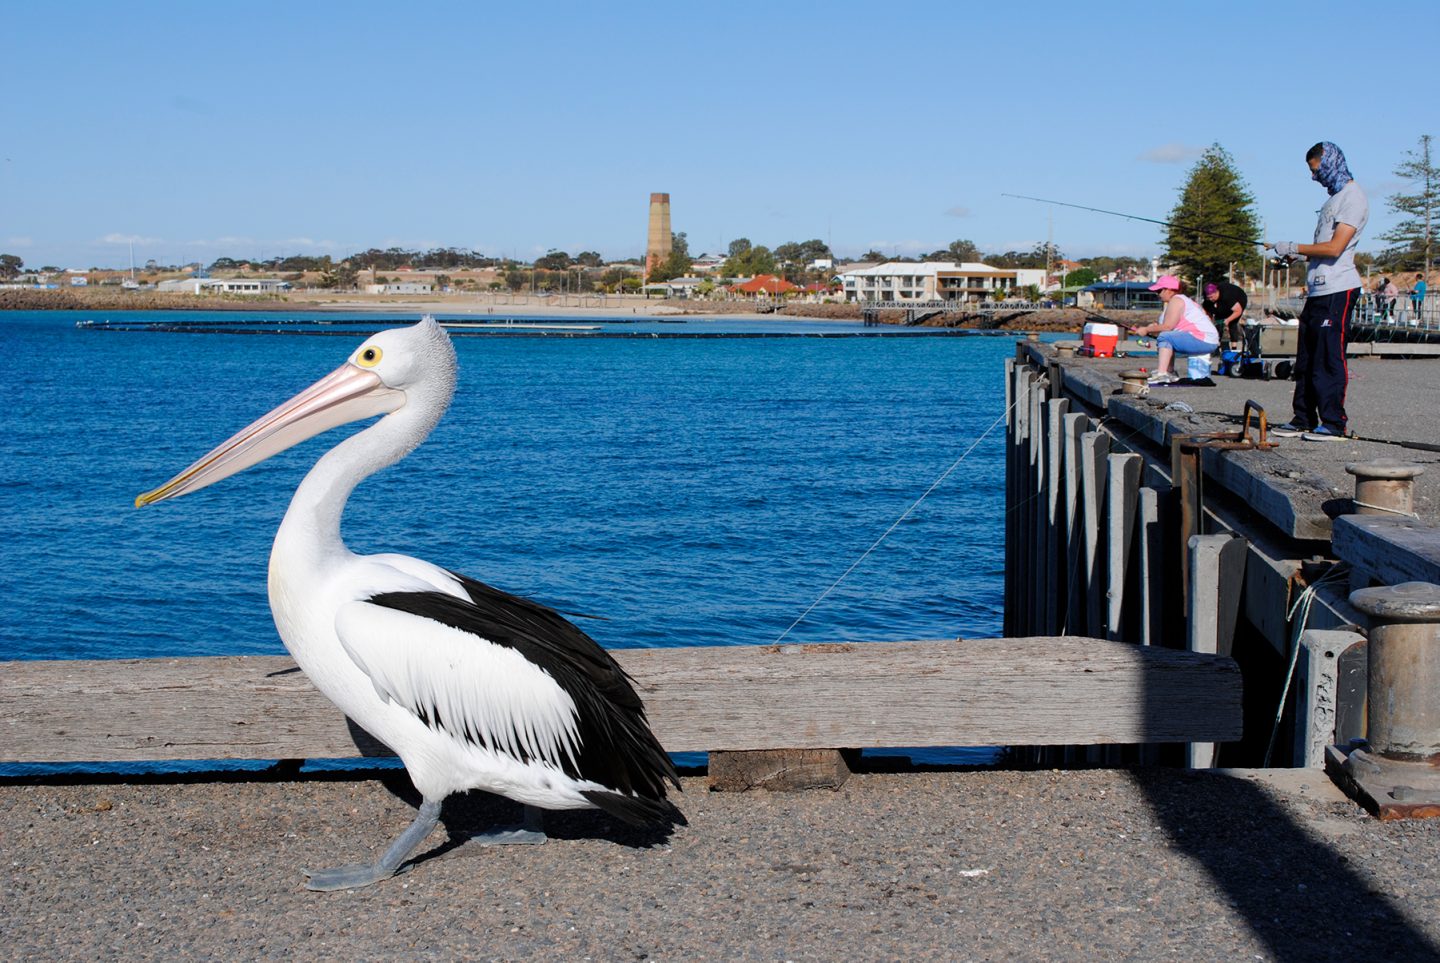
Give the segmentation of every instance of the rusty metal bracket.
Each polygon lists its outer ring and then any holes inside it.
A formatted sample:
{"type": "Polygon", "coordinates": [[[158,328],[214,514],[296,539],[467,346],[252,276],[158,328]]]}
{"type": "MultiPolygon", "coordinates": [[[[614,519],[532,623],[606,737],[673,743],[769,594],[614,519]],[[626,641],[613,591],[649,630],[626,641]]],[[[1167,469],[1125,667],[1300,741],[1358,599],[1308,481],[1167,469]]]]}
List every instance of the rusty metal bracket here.
{"type": "Polygon", "coordinates": [[[1189,448],[1203,447],[1230,450],[1268,449],[1278,447],[1278,443],[1268,440],[1268,419],[1263,406],[1252,400],[1247,400],[1244,405],[1241,430],[1235,432],[1225,431],[1175,436],[1173,442],[1189,448]],[[1258,436],[1251,436],[1252,414],[1258,417],[1258,436]]]}

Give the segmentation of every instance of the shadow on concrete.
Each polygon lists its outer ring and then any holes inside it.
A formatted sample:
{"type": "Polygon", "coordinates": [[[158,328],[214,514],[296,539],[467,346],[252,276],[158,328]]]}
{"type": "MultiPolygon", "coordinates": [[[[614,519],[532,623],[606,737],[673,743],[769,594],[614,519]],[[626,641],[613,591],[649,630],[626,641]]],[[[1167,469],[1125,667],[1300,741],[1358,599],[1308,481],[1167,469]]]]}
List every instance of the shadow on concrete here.
{"type": "Polygon", "coordinates": [[[1131,773],[1176,849],[1204,868],[1232,909],[1268,947],[1275,960],[1302,963],[1323,959],[1404,960],[1440,959],[1440,948],[1414,927],[1388,895],[1375,890],[1345,856],[1311,834],[1257,784],[1218,773],[1135,770],[1131,773]]]}

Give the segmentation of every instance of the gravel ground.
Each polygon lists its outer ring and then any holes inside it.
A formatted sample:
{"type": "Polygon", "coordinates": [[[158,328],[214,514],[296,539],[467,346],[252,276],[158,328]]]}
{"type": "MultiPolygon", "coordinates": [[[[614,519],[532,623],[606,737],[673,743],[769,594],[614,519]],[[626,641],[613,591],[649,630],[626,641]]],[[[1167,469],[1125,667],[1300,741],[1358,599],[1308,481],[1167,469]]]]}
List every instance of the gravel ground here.
{"type": "MultiPolygon", "coordinates": [[[[0,785],[5,895],[0,934],[6,958],[179,958],[683,960],[957,959],[1414,960],[1440,957],[1440,821],[1380,824],[1340,797],[1319,772],[1283,771],[1231,775],[1170,771],[1098,771],[902,773],[855,776],[838,792],[713,794],[691,777],[679,801],[689,820],[668,839],[646,840],[593,813],[553,814],[546,846],[457,847],[440,832],[412,871],[365,890],[326,894],[304,891],[300,867],[354,862],[397,833],[413,815],[404,778],[0,785]]],[[[452,832],[517,815],[508,803],[481,796],[446,805],[452,832]]]]}

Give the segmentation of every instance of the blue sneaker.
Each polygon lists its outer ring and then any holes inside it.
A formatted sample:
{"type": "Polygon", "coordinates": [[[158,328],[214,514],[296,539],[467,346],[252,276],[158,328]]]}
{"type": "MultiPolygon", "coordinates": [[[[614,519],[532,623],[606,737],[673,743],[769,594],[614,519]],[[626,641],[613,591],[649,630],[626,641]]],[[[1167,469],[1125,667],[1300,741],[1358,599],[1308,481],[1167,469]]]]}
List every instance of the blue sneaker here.
{"type": "Polygon", "coordinates": [[[1301,425],[1293,421],[1274,427],[1268,428],[1268,434],[1280,437],[1288,438],[1299,437],[1313,430],[1311,427],[1301,425]]]}
{"type": "Polygon", "coordinates": [[[1308,441],[1337,442],[1348,440],[1343,432],[1338,432],[1325,425],[1322,425],[1312,430],[1304,433],[1303,438],[1308,441]]]}

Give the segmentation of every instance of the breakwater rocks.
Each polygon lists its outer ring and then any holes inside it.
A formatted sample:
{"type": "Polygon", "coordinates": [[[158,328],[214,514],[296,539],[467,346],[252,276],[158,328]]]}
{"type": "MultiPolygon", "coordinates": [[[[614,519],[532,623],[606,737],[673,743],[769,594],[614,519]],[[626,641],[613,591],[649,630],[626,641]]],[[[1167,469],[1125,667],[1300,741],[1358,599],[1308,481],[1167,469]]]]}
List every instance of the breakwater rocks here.
{"type": "Polygon", "coordinates": [[[239,310],[269,310],[294,307],[290,304],[272,299],[219,298],[214,296],[117,289],[82,289],[67,290],[0,289],[0,310],[28,311],[49,310],[195,310],[216,311],[239,310]]]}
{"type": "MultiPolygon", "coordinates": [[[[1086,322],[1114,320],[1118,319],[1133,324],[1137,323],[1137,313],[1097,311],[1073,308],[1050,308],[986,312],[949,311],[926,320],[919,326],[989,330],[1080,332],[1086,322]]],[[[839,304],[794,303],[785,305],[779,313],[784,316],[805,317],[839,320],[862,320],[864,306],[855,303],[839,304]]],[[[905,325],[908,311],[903,308],[885,308],[875,312],[881,324],[905,325]]]]}

